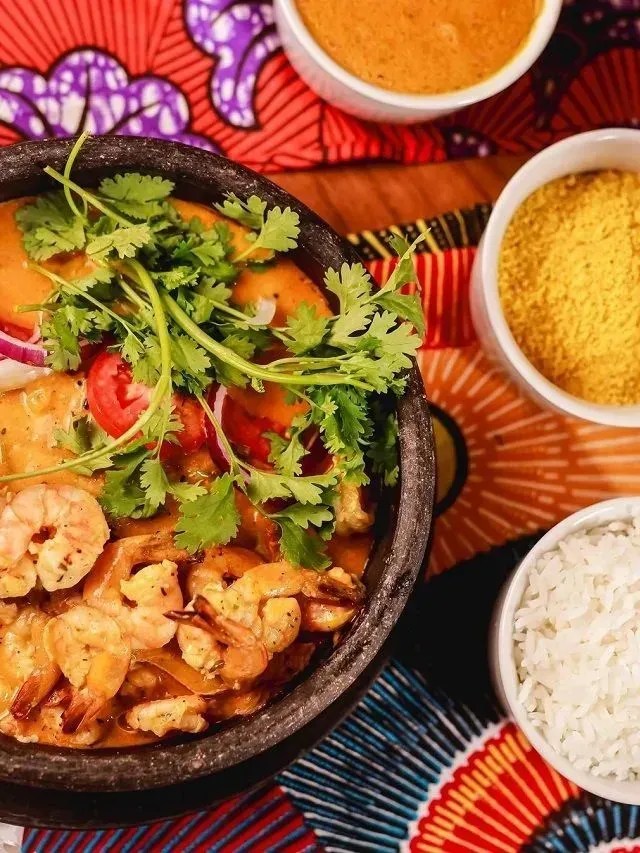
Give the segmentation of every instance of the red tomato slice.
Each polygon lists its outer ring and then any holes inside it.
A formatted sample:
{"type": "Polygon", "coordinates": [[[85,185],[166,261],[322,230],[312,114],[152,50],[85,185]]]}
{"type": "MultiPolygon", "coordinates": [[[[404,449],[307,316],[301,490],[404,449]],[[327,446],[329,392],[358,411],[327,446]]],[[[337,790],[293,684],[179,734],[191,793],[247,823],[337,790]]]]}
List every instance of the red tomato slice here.
{"type": "MultiPolygon", "coordinates": [[[[226,437],[237,454],[248,461],[261,467],[271,467],[269,460],[271,443],[264,433],[274,432],[283,436],[286,431],[285,427],[269,418],[250,415],[238,401],[234,400],[226,390],[217,386],[212,386],[208,396],[208,402],[212,408],[216,410],[216,397],[220,394],[224,395],[222,402],[221,425],[226,437]]],[[[207,419],[206,426],[208,446],[214,462],[223,470],[229,470],[228,462],[220,446],[214,426],[207,419]]]]}
{"type": "Polygon", "coordinates": [[[4,320],[0,320],[0,331],[1,331],[10,336],[19,340],[28,341],[34,333],[34,328],[29,329],[4,320]]]}
{"type": "Polygon", "coordinates": [[[184,427],[176,435],[179,445],[186,454],[194,453],[204,445],[206,440],[206,433],[205,429],[206,415],[200,404],[196,399],[179,394],[175,394],[173,400],[175,413],[184,427]]]}
{"type": "MultiPolygon", "coordinates": [[[[148,406],[152,393],[152,389],[133,380],[130,367],[118,354],[103,351],[95,359],[89,370],[87,382],[87,398],[90,412],[100,427],[112,437],[119,437],[132,427],[148,406]]],[[[176,393],[173,399],[176,414],[183,424],[183,429],[176,435],[179,445],[184,452],[191,453],[200,448],[205,442],[204,413],[196,400],[176,393]]],[[[166,447],[168,454],[174,447],[167,442],[166,447]]]]}

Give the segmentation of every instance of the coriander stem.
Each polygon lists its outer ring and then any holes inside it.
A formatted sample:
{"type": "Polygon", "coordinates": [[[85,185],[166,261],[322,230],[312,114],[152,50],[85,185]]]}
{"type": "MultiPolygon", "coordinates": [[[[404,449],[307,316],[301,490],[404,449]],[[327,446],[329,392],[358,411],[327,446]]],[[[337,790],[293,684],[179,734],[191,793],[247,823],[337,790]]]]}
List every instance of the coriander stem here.
{"type": "Polygon", "coordinates": [[[76,295],[92,304],[100,310],[105,312],[109,316],[124,327],[127,331],[138,338],[138,334],[128,322],[110,308],[86,292],[77,287],[71,282],[39,265],[29,262],[28,267],[38,272],[48,278],[60,287],[66,288],[76,295]]]}
{"type": "Polygon", "coordinates": [[[138,261],[131,259],[124,264],[125,272],[134,276],[147,293],[152,307],[160,349],[161,363],[159,380],[152,393],[148,407],[131,427],[119,437],[103,447],[86,453],[65,462],[47,468],[1,476],[0,483],[32,478],[55,473],[64,470],[72,469],[108,456],[137,437],[154,415],[171,389],[171,348],[165,314],[159,294],[148,273],[138,261]]]}
{"type": "Polygon", "coordinates": [[[259,365],[246,360],[205,333],[182,309],[172,297],[165,293],[160,297],[169,314],[180,327],[197,343],[207,351],[226,364],[237,369],[247,376],[264,381],[290,386],[303,385],[348,385],[368,391],[373,390],[369,384],[343,374],[333,373],[317,373],[313,374],[293,373],[280,373],[270,370],[268,366],[259,365]]]}
{"type": "Polygon", "coordinates": [[[150,307],[140,296],[133,287],[126,282],[121,276],[119,280],[119,285],[130,301],[136,305],[141,311],[148,311],[150,307]]]}
{"type": "Polygon", "coordinates": [[[107,206],[94,195],[83,188],[48,165],[44,170],[45,173],[56,180],[64,187],[73,191],[89,204],[122,226],[126,227],[130,227],[133,223],[120,215],[107,206]]]}
{"type": "MultiPolygon", "coordinates": [[[[83,131],[74,144],[68,157],[65,165],[63,174],[65,179],[69,180],[72,169],[77,156],[86,140],[89,136],[89,132],[83,131]]],[[[85,198],[82,199],[83,203],[83,213],[81,213],[75,203],[71,190],[68,186],[64,186],[64,193],[69,207],[76,216],[86,221],[87,215],[87,202],[85,198]]]]}
{"type": "Polygon", "coordinates": [[[209,303],[215,308],[251,326],[258,327],[257,324],[251,322],[254,318],[247,315],[242,312],[231,307],[223,303],[213,300],[208,300],[209,303]]]}

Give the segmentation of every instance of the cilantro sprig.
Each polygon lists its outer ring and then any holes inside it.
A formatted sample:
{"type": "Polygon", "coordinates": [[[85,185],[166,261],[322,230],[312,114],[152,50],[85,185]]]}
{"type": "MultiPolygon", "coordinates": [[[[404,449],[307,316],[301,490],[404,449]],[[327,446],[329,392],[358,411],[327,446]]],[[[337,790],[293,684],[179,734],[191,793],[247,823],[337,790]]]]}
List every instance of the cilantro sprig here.
{"type": "Polygon", "coordinates": [[[240,525],[235,495],[240,491],[279,527],[281,553],[293,562],[320,569],[329,564],[323,548],[334,530],[336,494],[341,480],[364,485],[372,473],[391,486],[398,478],[396,419],[384,400],[388,392],[400,394],[425,328],[419,297],[404,290],[414,278],[413,247],[398,237],[390,242],[400,258],[390,279],[379,289],[360,263],[326,271],[325,286],[335,299],[334,315],[302,302],[281,326],[265,325],[255,307],[234,302],[234,286],[245,269],[272,263],[278,254],[296,249],[300,228],[297,214],[289,208],[271,207],[256,195],[244,200],[230,193],[217,209],[249,230],[239,245],[225,221],[206,226],[199,218],[185,219],[171,200],[174,184],[164,177],[134,173],[116,174],[90,190],[71,179],[72,167],[86,136],[77,139],[62,173],[49,166],[44,171],[61,188],[21,207],[16,217],[32,267],[49,279],[54,290],[45,304],[42,330],[49,365],[58,372],[80,369],[84,342],[106,344],[130,365],[134,380],[153,388],[148,407],[124,434],[113,440],[100,432],[89,416],[78,420],[69,433],[57,433],[57,444],[76,455],[48,469],[0,477],[0,482],[68,469],[104,477],[101,501],[110,516],[149,517],[170,504],[178,504],[177,544],[191,551],[232,540],[240,525]],[[265,383],[277,384],[306,406],[284,436],[270,434],[272,470],[257,468],[234,451],[205,399],[212,383],[264,390],[265,383]],[[188,484],[177,479],[160,452],[164,444],[177,441],[182,424],[173,411],[173,396],[177,391],[198,398],[225,449],[230,471],[216,478],[188,484]],[[311,476],[302,473],[310,434],[316,435],[334,462],[329,472],[311,476]],[[50,257],[67,252],[85,253],[87,273],[69,281],[47,266],[50,257]]]}

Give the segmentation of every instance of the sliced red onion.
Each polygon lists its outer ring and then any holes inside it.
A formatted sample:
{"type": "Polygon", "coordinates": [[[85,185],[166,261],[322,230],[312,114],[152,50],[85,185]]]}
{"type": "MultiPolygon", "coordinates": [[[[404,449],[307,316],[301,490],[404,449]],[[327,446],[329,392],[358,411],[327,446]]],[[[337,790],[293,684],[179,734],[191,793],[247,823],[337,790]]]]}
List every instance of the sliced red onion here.
{"type": "Polygon", "coordinates": [[[46,351],[42,346],[15,338],[0,330],[0,355],[12,360],[25,364],[43,367],[45,363],[46,351]]]}
{"type": "Polygon", "coordinates": [[[268,325],[274,319],[276,308],[276,303],[274,299],[268,298],[259,298],[256,304],[256,314],[248,321],[251,325],[264,326],[268,325]]]}
{"type": "Polygon", "coordinates": [[[33,381],[47,375],[51,372],[49,368],[39,367],[30,365],[7,358],[0,359],[0,392],[4,392],[21,388],[33,381]]]}
{"type": "Polygon", "coordinates": [[[40,342],[41,338],[41,332],[42,312],[38,312],[38,322],[34,326],[33,332],[26,342],[29,344],[36,344],[40,342]]]}
{"type": "MultiPolygon", "coordinates": [[[[212,403],[212,410],[218,424],[222,427],[222,420],[223,406],[228,392],[225,386],[220,385],[215,389],[214,394],[209,393],[209,402],[212,403]]],[[[215,442],[216,448],[220,455],[225,461],[227,465],[227,470],[231,470],[232,466],[232,461],[228,454],[226,446],[218,437],[216,428],[211,424],[209,424],[210,429],[211,439],[215,442]]]]}

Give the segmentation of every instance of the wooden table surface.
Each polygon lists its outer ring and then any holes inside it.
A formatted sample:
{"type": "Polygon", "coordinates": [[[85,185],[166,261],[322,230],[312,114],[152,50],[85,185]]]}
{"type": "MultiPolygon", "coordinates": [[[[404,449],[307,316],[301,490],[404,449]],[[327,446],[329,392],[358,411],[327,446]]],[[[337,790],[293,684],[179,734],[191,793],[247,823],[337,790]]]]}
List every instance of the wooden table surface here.
{"type": "Polygon", "coordinates": [[[523,157],[499,156],[483,159],[418,166],[379,164],[364,164],[277,175],[274,180],[310,207],[342,233],[381,228],[421,218],[427,218],[457,208],[495,200],[506,182],[527,158],[523,157]]]}

